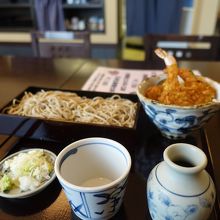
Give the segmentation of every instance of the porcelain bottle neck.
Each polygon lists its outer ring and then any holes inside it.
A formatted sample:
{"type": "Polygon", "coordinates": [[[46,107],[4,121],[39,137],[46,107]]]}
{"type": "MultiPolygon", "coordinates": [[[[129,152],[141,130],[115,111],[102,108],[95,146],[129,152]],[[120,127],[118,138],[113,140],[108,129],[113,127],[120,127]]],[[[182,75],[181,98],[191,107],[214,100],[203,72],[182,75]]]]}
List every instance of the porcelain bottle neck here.
{"type": "Polygon", "coordinates": [[[168,165],[171,168],[177,172],[182,173],[189,174],[193,174],[198,173],[205,169],[205,168],[207,164],[207,158],[204,152],[200,149],[192,145],[184,143],[179,143],[171,145],[165,149],[163,156],[164,156],[164,160],[168,165]]]}

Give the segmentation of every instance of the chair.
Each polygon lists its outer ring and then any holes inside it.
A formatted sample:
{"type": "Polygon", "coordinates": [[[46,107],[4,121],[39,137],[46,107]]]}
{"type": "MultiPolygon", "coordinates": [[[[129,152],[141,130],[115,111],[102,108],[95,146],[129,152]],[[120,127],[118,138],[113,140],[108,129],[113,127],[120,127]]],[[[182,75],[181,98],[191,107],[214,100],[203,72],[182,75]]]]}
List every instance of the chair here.
{"type": "Polygon", "coordinates": [[[148,35],[144,36],[144,48],[146,53],[145,58],[148,61],[155,61],[159,58],[155,55],[154,50],[158,47],[162,48],[172,55],[178,60],[217,60],[219,56],[219,52],[220,36],[207,36],[185,35],[155,35],[151,34],[153,35],[148,35]]]}
{"type": "Polygon", "coordinates": [[[89,58],[90,56],[90,52],[91,48],[90,43],[90,36],[89,32],[67,32],[51,31],[47,31],[45,32],[32,32],[31,34],[32,42],[32,46],[33,52],[35,57],[70,57],[89,58]]]}

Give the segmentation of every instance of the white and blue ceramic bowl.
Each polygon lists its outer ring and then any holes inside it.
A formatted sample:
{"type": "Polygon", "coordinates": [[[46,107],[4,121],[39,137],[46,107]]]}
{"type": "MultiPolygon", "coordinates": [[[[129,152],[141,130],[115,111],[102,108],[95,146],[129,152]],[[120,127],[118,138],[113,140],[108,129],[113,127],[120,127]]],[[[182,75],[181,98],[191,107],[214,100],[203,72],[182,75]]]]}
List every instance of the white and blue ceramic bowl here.
{"type": "Polygon", "coordinates": [[[119,142],[104,138],[87,138],[75,142],[69,145],[60,152],[55,162],[55,173],[68,199],[73,212],[81,219],[94,219],[98,220],[103,219],[108,219],[114,216],[118,211],[121,205],[125,191],[127,180],[131,165],[131,158],[129,152],[119,142]]]}
{"type": "MultiPolygon", "coordinates": [[[[6,192],[0,192],[0,197],[4,197],[10,199],[21,199],[33,196],[39,193],[52,183],[53,181],[56,177],[54,170],[55,169],[53,169],[49,176],[51,177],[34,189],[26,191],[21,191],[21,189],[19,188],[12,188],[14,189],[6,192]]],[[[28,149],[22,150],[10,155],[0,162],[0,173],[1,173],[3,165],[6,161],[15,157],[22,153],[27,153],[34,150],[35,151],[43,151],[51,160],[52,164],[54,164],[56,157],[56,155],[52,152],[48,150],[39,148],[30,148],[32,149],[28,149]]]]}
{"type": "Polygon", "coordinates": [[[166,74],[160,74],[162,75],[149,78],[143,81],[138,85],[137,92],[139,99],[143,106],[145,111],[148,116],[161,132],[163,136],[171,139],[175,139],[184,138],[193,131],[202,127],[220,108],[220,84],[217,82],[205,77],[204,78],[210,85],[216,89],[217,95],[216,99],[212,102],[207,104],[202,105],[186,106],[169,105],[158,103],[160,102],[145,97],[145,93],[147,89],[151,86],[156,85],[166,78],[166,74]]]}

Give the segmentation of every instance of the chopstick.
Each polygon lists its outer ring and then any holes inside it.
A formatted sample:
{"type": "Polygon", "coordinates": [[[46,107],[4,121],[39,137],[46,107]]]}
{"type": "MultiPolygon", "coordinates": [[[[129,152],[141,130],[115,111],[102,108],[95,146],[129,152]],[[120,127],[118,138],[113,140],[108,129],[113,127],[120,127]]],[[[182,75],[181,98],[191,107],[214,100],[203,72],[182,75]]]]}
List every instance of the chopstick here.
{"type": "Polygon", "coordinates": [[[25,138],[29,136],[38,128],[42,121],[36,120],[27,131],[23,137],[16,137],[15,135],[19,129],[21,129],[24,125],[24,124],[30,120],[31,119],[27,118],[20,123],[19,124],[13,131],[3,142],[0,146],[0,161],[5,157],[14,146],[21,138],[25,138]]]}
{"type": "Polygon", "coordinates": [[[15,136],[16,132],[30,119],[26,118],[28,119],[25,119],[20,123],[18,125],[12,132],[3,142],[2,144],[1,142],[0,149],[0,160],[2,160],[8,153],[14,145],[18,140],[20,138],[16,137],[15,136]]]}
{"type": "Polygon", "coordinates": [[[19,138],[14,136],[13,137],[9,136],[3,143],[2,145],[1,143],[0,156],[0,161],[5,157],[17,142],[18,142],[19,138]]]}

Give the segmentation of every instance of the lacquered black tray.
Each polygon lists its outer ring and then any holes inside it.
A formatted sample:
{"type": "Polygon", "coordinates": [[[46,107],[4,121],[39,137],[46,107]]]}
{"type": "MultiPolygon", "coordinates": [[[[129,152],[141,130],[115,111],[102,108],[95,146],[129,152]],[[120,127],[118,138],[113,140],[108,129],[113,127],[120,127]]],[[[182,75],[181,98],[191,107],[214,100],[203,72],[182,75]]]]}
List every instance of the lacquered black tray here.
{"type": "MultiPolygon", "coordinates": [[[[0,134],[12,134],[19,137],[27,136],[36,139],[51,141],[55,140],[66,141],[73,141],[80,138],[84,136],[85,133],[90,134],[90,136],[100,136],[112,138],[113,136],[117,141],[120,137],[127,136],[124,140],[124,143],[131,143],[134,138],[134,135],[136,135],[137,125],[139,118],[140,107],[140,103],[137,96],[133,94],[117,94],[124,98],[125,98],[137,103],[137,109],[134,126],[131,128],[125,127],[104,125],[96,124],[86,123],[64,122],[46,119],[13,115],[2,113],[4,109],[12,104],[12,100],[0,110],[0,134]]],[[[88,98],[92,98],[98,96],[105,98],[114,95],[111,93],[95,92],[78,90],[80,91],[65,90],[59,89],[61,91],[72,92],[76,93],[80,96],[85,96],[88,98]]],[[[23,97],[25,92],[30,92],[34,94],[39,91],[44,90],[46,91],[51,90],[59,90],[57,89],[37,87],[29,87],[26,89],[17,96],[13,98],[19,100],[23,97]]]]}
{"type": "MultiPolygon", "coordinates": [[[[131,149],[128,144],[124,146],[128,148],[131,155],[132,161],[132,167],[129,175],[127,188],[122,206],[119,212],[113,219],[116,220],[131,220],[136,219],[140,220],[151,219],[148,210],[146,196],[146,185],[148,176],[153,167],[161,161],[164,149],[171,144],[178,142],[176,141],[170,140],[161,136],[160,132],[153,126],[145,115],[142,115],[138,125],[138,134],[135,140],[135,144],[131,149]]],[[[24,219],[42,219],[52,220],[53,218],[66,220],[73,219],[78,219],[72,212],[64,193],[57,179],[53,183],[40,193],[30,198],[22,199],[10,199],[0,198],[0,216],[4,219],[16,220],[21,218],[24,219]]],[[[26,137],[24,138],[19,138],[17,142],[13,145],[12,150],[7,154],[11,154],[17,151],[30,148],[45,148],[57,154],[67,145],[71,142],[67,141],[63,142],[57,141],[52,142],[41,140],[33,140],[26,137]]],[[[198,130],[186,139],[182,139],[181,142],[193,144],[201,148],[206,152],[208,159],[208,164],[207,171],[212,175],[213,170],[207,149],[207,144],[204,132],[203,130],[198,130]]],[[[209,220],[218,220],[219,211],[216,199],[216,206],[209,220]]],[[[91,135],[85,132],[82,137],[84,138],[91,135]]],[[[122,143],[124,138],[122,136],[118,141],[122,143]]]]}
{"type": "MultiPolygon", "coordinates": [[[[124,201],[118,214],[112,219],[129,220],[137,219],[139,220],[150,219],[146,198],[146,185],[148,176],[153,167],[163,159],[163,152],[168,145],[178,142],[186,142],[198,146],[206,153],[208,160],[207,170],[211,175],[215,183],[212,164],[208,149],[208,145],[205,133],[203,129],[197,130],[185,139],[177,140],[170,140],[162,136],[159,131],[150,121],[139,105],[138,119],[135,128],[106,128],[102,126],[95,125],[90,127],[83,125],[75,125],[57,122],[53,123],[38,119],[12,116],[0,114],[0,133],[7,128],[7,133],[12,136],[11,131],[19,135],[18,142],[8,147],[12,149],[7,154],[13,153],[19,150],[36,147],[45,148],[52,151],[57,154],[66,146],[73,141],[83,138],[97,136],[110,138],[123,144],[130,152],[132,160],[132,166],[128,181],[128,186],[125,195],[124,201]],[[13,128],[9,123],[13,123],[14,119],[16,122],[13,128]],[[32,124],[28,126],[29,120],[32,124]],[[4,121],[4,126],[1,122],[4,121]]],[[[0,218],[7,219],[16,220],[21,218],[24,219],[59,219],[67,220],[72,219],[78,219],[72,212],[65,196],[57,180],[55,180],[48,188],[36,196],[22,200],[11,200],[0,198],[0,218]]],[[[209,220],[218,220],[219,214],[218,195],[216,199],[216,204],[212,214],[209,220]]],[[[10,145],[10,140],[4,144],[5,145],[0,147],[0,154],[3,147],[10,145]]],[[[126,97],[133,97],[134,102],[138,98],[134,95],[130,95],[126,97]]],[[[80,91],[80,94],[89,94],[86,92],[80,91]]]]}

